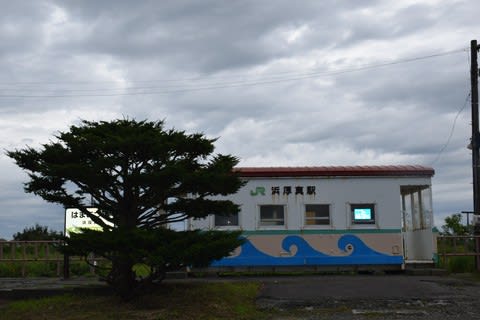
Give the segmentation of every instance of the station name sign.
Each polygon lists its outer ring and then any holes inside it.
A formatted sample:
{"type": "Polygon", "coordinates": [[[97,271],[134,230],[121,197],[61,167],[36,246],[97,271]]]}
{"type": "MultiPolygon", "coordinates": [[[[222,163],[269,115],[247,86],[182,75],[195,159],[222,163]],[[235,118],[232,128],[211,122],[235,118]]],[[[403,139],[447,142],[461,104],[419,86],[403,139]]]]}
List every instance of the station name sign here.
{"type": "MultiPolygon", "coordinates": [[[[66,237],[70,237],[70,233],[76,233],[81,232],[81,229],[84,228],[95,230],[104,230],[101,226],[97,224],[90,218],[77,208],[67,208],[65,212],[65,233],[66,237]]],[[[89,208],[87,209],[91,214],[96,214],[98,208],[89,208]]],[[[113,225],[113,224],[103,219],[102,220],[108,225],[113,225]]]]}
{"type": "MultiPolygon", "coordinates": [[[[291,194],[300,195],[316,195],[316,187],[314,186],[272,186],[270,191],[272,195],[278,195],[283,194],[281,195],[287,196],[291,194]]],[[[254,190],[250,190],[250,196],[265,196],[267,191],[265,187],[261,186],[257,186],[254,190]]]]}

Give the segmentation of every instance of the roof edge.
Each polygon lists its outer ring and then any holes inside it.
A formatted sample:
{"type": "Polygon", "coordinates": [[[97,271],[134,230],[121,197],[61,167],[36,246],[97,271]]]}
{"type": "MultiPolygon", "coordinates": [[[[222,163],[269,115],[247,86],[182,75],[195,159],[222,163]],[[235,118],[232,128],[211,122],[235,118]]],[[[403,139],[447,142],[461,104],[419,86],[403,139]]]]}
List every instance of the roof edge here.
{"type": "Polygon", "coordinates": [[[299,177],[322,176],[366,177],[373,176],[379,177],[384,176],[413,176],[432,177],[435,173],[434,169],[430,167],[418,165],[390,165],[386,166],[323,166],[301,167],[237,167],[233,169],[242,177],[299,177]]]}

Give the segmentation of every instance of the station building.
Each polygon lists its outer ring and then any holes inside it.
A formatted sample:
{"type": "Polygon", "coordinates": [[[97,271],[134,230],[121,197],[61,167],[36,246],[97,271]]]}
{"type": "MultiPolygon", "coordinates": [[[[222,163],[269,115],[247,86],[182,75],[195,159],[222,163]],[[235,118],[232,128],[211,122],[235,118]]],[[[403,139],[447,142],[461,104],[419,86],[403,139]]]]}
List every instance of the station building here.
{"type": "Polygon", "coordinates": [[[320,167],[261,167],[239,168],[234,169],[246,183],[236,194],[221,198],[230,200],[242,206],[238,215],[228,217],[211,215],[204,219],[188,221],[188,229],[241,230],[246,242],[230,256],[213,263],[211,267],[224,268],[242,268],[294,266],[320,267],[325,266],[381,267],[387,269],[403,269],[407,263],[432,263],[436,249],[432,233],[433,221],[431,179],[434,174],[433,168],[414,165],[397,165],[393,166],[342,166],[320,167]]]}

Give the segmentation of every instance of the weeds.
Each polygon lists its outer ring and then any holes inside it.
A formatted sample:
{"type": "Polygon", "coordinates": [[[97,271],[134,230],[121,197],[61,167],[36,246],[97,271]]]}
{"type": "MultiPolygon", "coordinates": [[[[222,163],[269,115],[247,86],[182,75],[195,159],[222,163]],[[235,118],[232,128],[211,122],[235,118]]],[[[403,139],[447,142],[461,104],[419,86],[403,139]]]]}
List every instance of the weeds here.
{"type": "Polygon", "coordinates": [[[118,320],[126,319],[267,319],[266,311],[256,310],[255,300],[260,284],[249,282],[236,282],[234,283],[200,283],[178,284],[163,284],[147,295],[139,297],[128,303],[124,303],[118,298],[114,296],[100,296],[96,294],[87,294],[79,295],[71,294],[33,300],[28,300],[12,302],[2,309],[2,320],[37,319],[114,319],[118,320]]]}

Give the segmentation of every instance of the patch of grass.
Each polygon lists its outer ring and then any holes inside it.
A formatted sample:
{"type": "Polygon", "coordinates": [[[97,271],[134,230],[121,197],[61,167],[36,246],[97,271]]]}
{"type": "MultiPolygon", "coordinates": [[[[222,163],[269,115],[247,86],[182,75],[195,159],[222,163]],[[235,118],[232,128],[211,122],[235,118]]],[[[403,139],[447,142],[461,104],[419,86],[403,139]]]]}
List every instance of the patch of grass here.
{"type": "Polygon", "coordinates": [[[455,257],[448,257],[444,263],[443,261],[438,265],[442,268],[444,268],[450,273],[470,273],[475,271],[475,257],[471,256],[459,256],[455,257]]]}
{"type": "MultiPolygon", "coordinates": [[[[63,264],[61,261],[59,266],[56,261],[30,261],[24,262],[18,261],[20,262],[0,262],[0,277],[55,277],[62,274],[63,264]]],[[[70,264],[70,273],[74,276],[84,276],[90,274],[90,268],[86,262],[82,261],[72,261],[70,264]]]]}
{"type": "Polygon", "coordinates": [[[91,274],[90,270],[90,266],[85,262],[70,262],[70,274],[74,276],[78,276],[87,275],[91,274]]]}
{"type": "Polygon", "coordinates": [[[29,262],[14,262],[0,263],[0,277],[20,277],[24,276],[43,277],[51,277],[57,275],[57,263],[53,262],[38,262],[33,261],[29,262]]]}
{"type": "MultiPolygon", "coordinates": [[[[0,242],[0,246],[3,253],[3,259],[9,259],[0,263],[0,277],[52,277],[59,276],[63,269],[63,256],[59,249],[59,243],[31,242],[0,242]]],[[[84,276],[90,274],[90,268],[86,262],[77,258],[70,258],[70,273],[73,275],[84,276]]]]}
{"type": "Polygon", "coordinates": [[[117,320],[126,319],[262,319],[268,318],[266,311],[256,310],[255,300],[260,284],[252,282],[216,282],[214,283],[165,283],[149,294],[139,297],[128,303],[122,302],[119,298],[112,296],[100,296],[92,294],[85,294],[79,295],[71,294],[33,300],[28,300],[11,302],[0,310],[2,320],[47,319],[113,319],[117,320]]]}
{"type": "Polygon", "coordinates": [[[16,277],[21,276],[21,272],[20,267],[18,264],[8,263],[0,263],[0,277],[16,277]]]}
{"type": "Polygon", "coordinates": [[[29,313],[32,309],[37,311],[46,309],[51,310],[58,309],[58,307],[63,305],[67,305],[72,301],[72,296],[68,295],[58,295],[60,296],[55,296],[41,299],[23,300],[13,302],[9,307],[13,312],[24,313],[29,313]]]}

